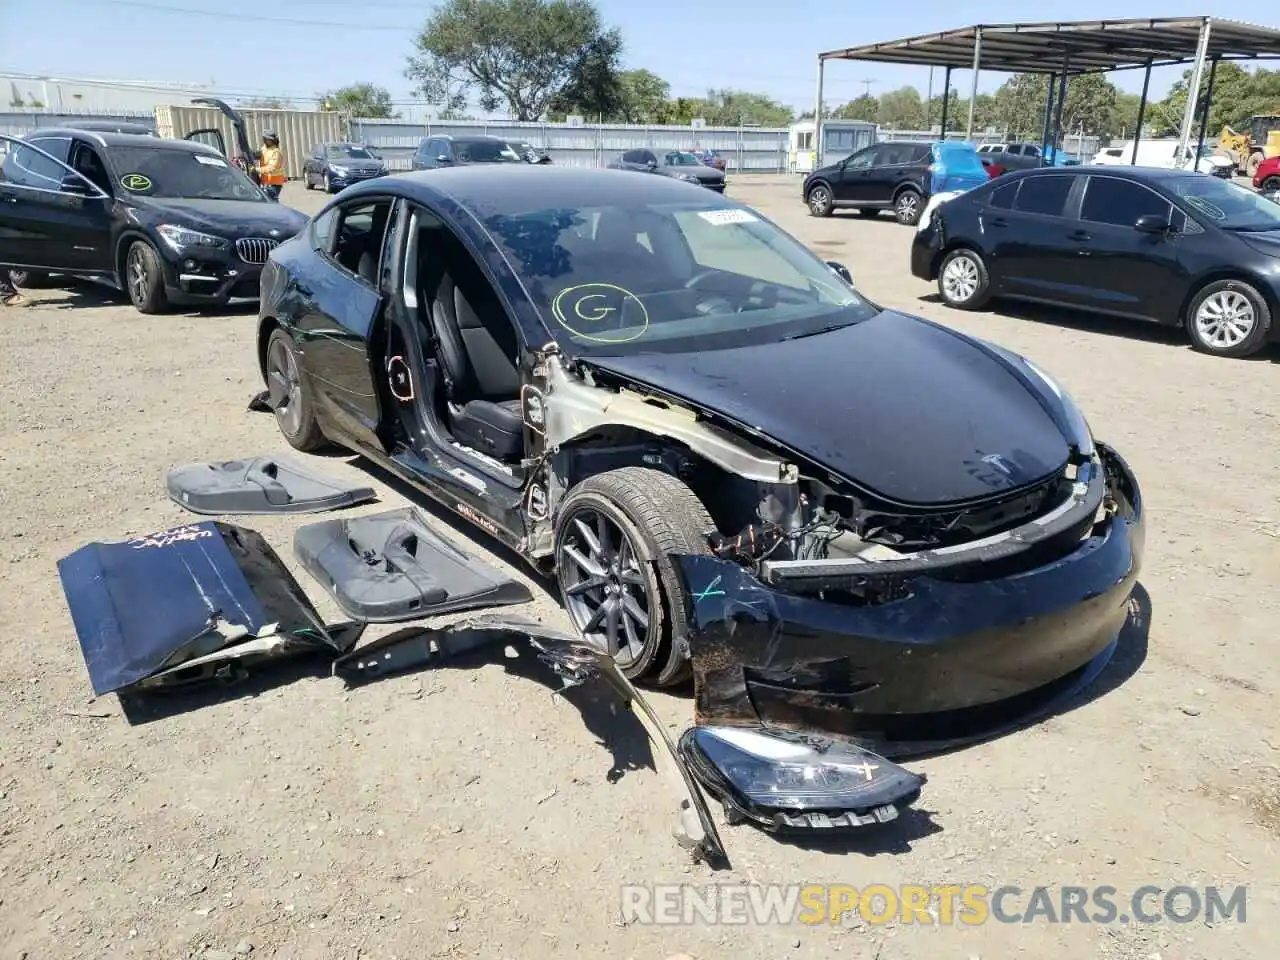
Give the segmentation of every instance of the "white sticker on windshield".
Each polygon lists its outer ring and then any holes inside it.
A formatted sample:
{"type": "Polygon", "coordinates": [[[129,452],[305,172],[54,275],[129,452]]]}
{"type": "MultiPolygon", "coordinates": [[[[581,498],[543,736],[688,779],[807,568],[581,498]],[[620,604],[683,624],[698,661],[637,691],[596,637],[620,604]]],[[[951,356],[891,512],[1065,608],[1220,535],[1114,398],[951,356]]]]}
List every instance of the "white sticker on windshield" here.
{"type": "Polygon", "coordinates": [[[202,164],[219,167],[225,167],[227,166],[226,162],[221,159],[213,157],[199,155],[195,155],[196,161],[202,164]]]}
{"type": "Polygon", "coordinates": [[[707,222],[713,225],[723,225],[743,223],[758,222],[758,218],[747,210],[739,209],[720,209],[718,210],[700,211],[698,215],[707,222]]]}

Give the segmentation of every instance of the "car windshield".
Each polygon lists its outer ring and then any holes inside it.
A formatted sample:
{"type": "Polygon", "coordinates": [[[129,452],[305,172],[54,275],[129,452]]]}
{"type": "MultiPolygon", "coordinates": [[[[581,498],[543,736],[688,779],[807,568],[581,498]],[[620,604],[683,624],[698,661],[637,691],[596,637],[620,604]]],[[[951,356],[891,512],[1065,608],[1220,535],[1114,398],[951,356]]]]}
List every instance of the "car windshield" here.
{"type": "Polygon", "coordinates": [[[554,338],[573,354],[606,355],[713,350],[774,342],[846,326],[880,312],[796,240],[746,208],[688,200],[678,204],[558,208],[489,216],[484,222],[528,292],[554,338]]]}
{"type": "Polygon", "coordinates": [[[457,157],[464,162],[523,162],[519,153],[509,144],[502,141],[461,140],[453,142],[457,157]]]}
{"type": "Polygon", "coordinates": [[[701,165],[701,161],[693,154],[688,152],[671,152],[666,155],[666,164],[673,166],[686,165],[697,166],[701,165]]]}
{"type": "Polygon", "coordinates": [[[1280,230],[1280,207],[1251,190],[1232,182],[1208,176],[1175,178],[1166,185],[1190,209],[1201,217],[1226,230],[1244,232],[1280,230]]]}
{"type": "Polygon", "coordinates": [[[160,149],[130,146],[112,148],[111,158],[116,171],[117,185],[130,194],[169,199],[206,199],[268,202],[260,190],[239,170],[219,156],[176,149],[160,149]]]}
{"type": "Polygon", "coordinates": [[[329,146],[326,150],[327,159],[376,159],[368,149],[362,146],[350,144],[338,144],[329,146]]]}

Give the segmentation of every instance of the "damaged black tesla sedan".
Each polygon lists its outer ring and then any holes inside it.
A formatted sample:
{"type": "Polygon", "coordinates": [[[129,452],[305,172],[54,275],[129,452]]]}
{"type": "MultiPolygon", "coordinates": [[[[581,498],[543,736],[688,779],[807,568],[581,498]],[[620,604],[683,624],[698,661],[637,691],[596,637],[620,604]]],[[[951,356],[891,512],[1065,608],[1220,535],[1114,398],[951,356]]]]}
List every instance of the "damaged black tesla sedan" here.
{"type": "Polygon", "coordinates": [[[1077,404],[1051,376],[1023,357],[932,322],[879,307],[855,291],[844,268],[821,260],[754,210],[686,183],[613,171],[512,167],[440,170],[354,185],[273,253],[263,275],[258,353],[273,412],[287,441],[304,452],[336,443],[385,466],[557,579],[569,617],[584,636],[613,653],[625,675],[667,686],[694,675],[700,722],[834,732],[865,744],[956,737],[1003,705],[1022,704],[1078,682],[1108,658],[1127,613],[1144,545],[1139,483],[1118,452],[1094,439],[1077,404]]]}

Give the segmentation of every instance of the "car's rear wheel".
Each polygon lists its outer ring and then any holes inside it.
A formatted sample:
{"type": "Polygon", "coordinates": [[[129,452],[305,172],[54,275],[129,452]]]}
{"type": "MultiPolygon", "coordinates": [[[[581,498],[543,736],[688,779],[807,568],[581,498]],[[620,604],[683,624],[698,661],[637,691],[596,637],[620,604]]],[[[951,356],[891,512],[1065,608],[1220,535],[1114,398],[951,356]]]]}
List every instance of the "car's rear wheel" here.
{"type": "Polygon", "coordinates": [[[1232,279],[1212,282],[1200,290],[1190,302],[1185,319],[1185,325],[1193,345],[1199,351],[1223,357],[1242,358],[1258,352],[1266,343],[1272,324],[1271,310],[1262,294],[1248,282],[1232,279]]]}
{"type": "Polygon", "coordinates": [[[819,217],[825,217],[830,216],[834,208],[834,201],[830,187],[826,184],[821,182],[811,187],[806,197],[806,202],[812,216],[819,217]]]}
{"type": "Polygon", "coordinates": [[[165,291],[163,270],[158,252],[146,241],[135,241],[129,248],[126,256],[125,271],[125,287],[132,303],[140,313],[150,315],[162,313],[169,305],[165,291]]]}
{"type": "Polygon", "coordinates": [[[911,226],[915,225],[920,219],[923,205],[920,193],[911,189],[904,189],[895,200],[894,207],[895,217],[900,224],[911,226]]]}
{"type": "Polygon", "coordinates": [[[989,274],[981,254],[969,248],[959,248],[949,252],[940,263],[937,283],[941,297],[950,306],[960,309],[970,310],[979,309],[990,300],[990,285],[989,274]]]}
{"type": "Polygon", "coordinates": [[[702,503],[684,483],[666,473],[641,467],[626,467],[587,478],[568,492],[556,520],[556,575],[566,610],[577,631],[616,658],[620,670],[631,680],[648,679],[666,687],[688,678],[691,665],[680,640],[686,632],[686,593],[669,554],[710,554],[708,537],[715,527],[702,503]]]}
{"type": "Polygon", "coordinates": [[[1263,181],[1261,188],[1264,192],[1268,192],[1280,190],[1280,176],[1272,176],[1263,181]]]}
{"type": "Polygon", "coordinates": [[[308,386],[302,377],[295,342],[283,328],[277,328],[271,334],[267,342],[265,370],[269,400],[279,429],[291,446],[302,452],[315,452],[327,446],[328,442],[316,419],[308,386]]]}

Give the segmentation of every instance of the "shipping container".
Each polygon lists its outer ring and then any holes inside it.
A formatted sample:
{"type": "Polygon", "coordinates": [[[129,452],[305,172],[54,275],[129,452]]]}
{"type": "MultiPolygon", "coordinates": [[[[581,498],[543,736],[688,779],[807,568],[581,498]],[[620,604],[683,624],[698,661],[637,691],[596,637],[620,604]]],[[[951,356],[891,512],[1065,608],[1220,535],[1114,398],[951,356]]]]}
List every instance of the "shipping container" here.
{"type": "MultiPolygon", "coordinates": [[[[244,119],[251,149],[256,150],[260,147],[263,130],[272,130],[277,133],[284,156],[286,172],[291,179],[301,179],[303,165],[317,143],[347,140],[346,122],[343,115],[331,112],[255,109],[239,110],[244,119]]],[[[189,105],[165,105],[156,107],[156,126],[160,137],[182,138],[200,129],[216,129],[221,133],[228,151],[236,153],[236,138],[231,122],[217,108],[189,105]]]]}

